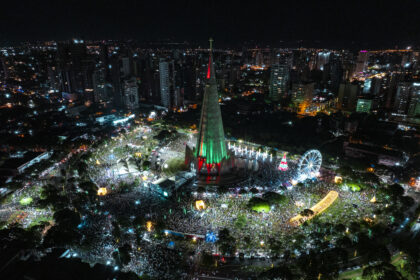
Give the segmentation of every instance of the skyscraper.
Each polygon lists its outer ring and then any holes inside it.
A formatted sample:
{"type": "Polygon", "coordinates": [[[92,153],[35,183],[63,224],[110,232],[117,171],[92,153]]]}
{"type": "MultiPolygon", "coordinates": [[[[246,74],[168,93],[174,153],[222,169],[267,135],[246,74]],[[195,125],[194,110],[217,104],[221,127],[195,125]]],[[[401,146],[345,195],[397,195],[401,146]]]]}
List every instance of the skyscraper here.
{"type": "Polygon", "coordinates": [[[299,83],[293,84],[292,89],[292,102],[295,107],[299,113],[304,113],[305,111],[309,106],[310,105],[313,98],[314,84],[315,83],[299,83]]]}
{"type": "Polygon", "coordinates": [[[401,82],[398,86],[395,98],[393,112],[397,114],[403,115],[407,115],[410,117],[414,117],[420,114],[420,83],[401,82]]]}
{"type": "Polygon", "coordinates": [[[405,82],[401,82],[398,86],[395,97],[393,112],[400,115],[406,115],[408,110],[409,98],[410,100],[411,83],[405,82]]]}
{"type": "Polygon", "coordinates": [[[103,101],[107,99],[107,97],[105,93],[106,81],[106,72],[105,68],[100,68],[96,70],[95,70],[93,74],[93,83],[94,97],[94,101],[97,102],[103,101]]]}
{"type": "Polygon", "coordinates": [[[123,98],[121,80],[120,61],[118,57],[119,56],[112,56],[110,60],[110,63],[108,67],[110,71],[111,78],[113,91],[113,100],[116,106],[118,107],[122,107],[123,105],[123,98]]]}
{"type": "Polygon", "coordinates": [[[329,62],[330,54],[332,53],[325,51],[321,51],[323,52],[319,52],[317,58],[317,69],[323,71],[324,69],[324,65],[328,63],[329,62]]]}
{"type": "Polygon", "coordinates": [[[92,64],[87,55],[86,46],[83,40],[74,39],[71,43],[62,43],[58,44],[57,53],[58,51],[57,62],[60,85],[60,89],[64,96],[67,96],[71,99],[90,99],[90,94],[93,90],[92,79],[92,75],[93,69],[92,64]]]}
{"type": "Polygon", "coordinates": [[[356,74],[358,74],[364,72],[365,70],[366,65],[368,57],[368,52],[365,50],[361,50],[358,55],[356,64],[355,73],[356,74]]]}
{"type": "Polygon", "coordinates": [[[219,97],[218,93],[212,54],[212,39],[210,39],[210,51],[208,67],[207,68],[206,83],[202,105],[201,117],[200,119],[199,134],[197,140],[196,151],[196,155],[198,163],[198,173],[200,173],[205,163],[208,175],[215,171],[220,175],[221,165],[222,161],[228,158],[227,149],[225,139],[222,119],[220,106],[218,101],[219,97]]]}
{"type": "Polygon", "coordinates": [[[122,63],[121,65],[122,75],[125,77],[131,77],[132,73],[132,61],[130,57],[122,57],[121,62],[122,63]]]}
{"type": "Polygon", "coordinates": [[[356,84],[346,83],[344,84],[340,84],[338,95],[338,100],[337,109],[339,109],[349,111],[353,111],[356,109],[357,101],[358,87],[356,84]]]}
{"type": "Polygon", "coordinates": [[[131,78],[129,79],[124,81],[123,89],[124,97],[124,107],[129,110],[137,109],[139,106],[138,86],[135,78],[131,78]]]}
{"type": "Polygon", "coordinates": [[[408,116],[411,117],[415,117],[419,118],[420,116],[420,83],[413,83],[411,87],[411,94],[408,109],[408,116]]]}
{"type": "Polygon", "coordinates": [[[332,92],[337,93],[339,86],[342,81],[343,72],[343,68],[342,64],[341,57],[336,54],[332,53],[329,56],[329,62],[323,65],[323,81],[324,87],[325,87],[331,90],[332,92]]]}
{"type": "Polygon", "coordinates": [[[270,83],[269,96],[271,100],[276,101],[281,100],[279,99],[286,96],[288,92],[289,78],[289,66],[287,63],[283,62],[279,62],[278,64],[274,64],[271,68],[270,83]]]}
{"type": "Polygon", "coordinates": [[[170,108],[174,106],[175,87],[174,82],[175,84],[175,77],[174,64],[172,60],[168,61],[162,58],[159,63],[160,83],[160,87],[161,105],[167,108],[170,108]]]}

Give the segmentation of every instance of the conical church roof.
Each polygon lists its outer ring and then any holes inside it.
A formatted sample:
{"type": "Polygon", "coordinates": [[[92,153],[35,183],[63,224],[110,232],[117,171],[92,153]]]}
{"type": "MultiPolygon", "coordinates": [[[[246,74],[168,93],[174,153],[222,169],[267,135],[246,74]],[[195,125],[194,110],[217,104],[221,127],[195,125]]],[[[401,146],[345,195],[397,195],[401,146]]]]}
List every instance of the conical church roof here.
{"type": "Polygon", "coordinates": [[[219,98],[213,60],[212,49],[212,41],[210,38],[210,50],[209,61],[206,78],[207,78],[202,105],[202,109],[200,123],[196,154],[198,158],[205,159],[206,164],[220,163],[223,159],[228,157],[227,152],[220,106],[218,102],[219,98]]]}

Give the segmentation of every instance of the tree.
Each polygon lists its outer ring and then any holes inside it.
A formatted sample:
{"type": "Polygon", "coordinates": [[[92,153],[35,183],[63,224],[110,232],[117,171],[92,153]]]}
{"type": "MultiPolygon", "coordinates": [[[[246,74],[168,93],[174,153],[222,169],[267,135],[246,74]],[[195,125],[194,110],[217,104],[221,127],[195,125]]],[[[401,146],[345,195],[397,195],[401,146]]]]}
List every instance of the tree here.
{"type": "Polygon", "coordinates": [[[237,219],[235,221],[235,227],[238,227],[236,228],[241,229],[246,226],[247,222],[246,216],[244,215],[239,215],[237,219]]]}
{"type": "Polygon", "coordinates": [[[270,207],[269,203],[265,200],[258,197],[252,197],[248,202],[248,207],[255,211],[260,212],[266,212],[266,213],[270,211],[270,207]]]}
{"type": "Polygon", "coordinates": [[[86,175],[88,168],[88,166],[84,161],[80,160],[77,162],[76,169],[78,173],[79,177],[84,177],[86,175]]]}
{"type": "Polygon", "coordinates": [[[137,215],[133,221],[133,224],[135,228],[144,228],[145,224],[146,224],[146,220],[145,219],[142,215],[138,215],[138,217],[137,215]]]}
{"type": "Polygon", "coordinates": [[[236,240],[230,234],[229,230],[226,228],[225,228],[219,231],[219,239],[217,242],[217,243],[219,246],[220,251],[225,255],[225,254],[234,255],[234,254],[236,250],[236,240]]]}
{"type": "Polygon", "coordinates": [[[351,247],[352,243],[350,239],[350,238],[346,237],[348,236],[344,236],[339,239],[338,239],[336,243],[337,245],[338,246],[342,248],[347,248],[351,247]]]}
{"type": "Polygon", "coordinates": [[[254,188],[251,188],[250,192],[253,194],[258,194],[259,193],[258,189],[254,188]]]}
{"type": "Polygon", "coordinates": [[[57,225],[52,227],[48,230],[43,242],[44,246],[48,247],[71,246],[77,244],[80,239],[80,235],[75,229],[67,228],[60,226],[61,225],[57,225]]]}
{"type": "Polygon", "coordinates": [[[282,248],[282,245],[280,241],[276,239],[272,238],[270,238],[268,242],[268,243],[270,250],[272,250],[274,254],[275,255],[279,254],[282,248]]]}
{"type": "Polygon", "coordinates": [[[81,222],[79,214],[67,208],[63,209],[55,212],[53,217],[56,223],[57,224],[62,227],[71,228],[76,228],[80,223],[81,222]]]}
{"type": "Polygon", "coordinates": [[[131,260],[130,252],[131,250],[131,246],[128,244],[124,244],[124,245],[120,247],[115,251],[112,254],[113,257],[117,265],[122,266],[124,266],[128,264],[131,260]]]}
{"type": "Polygon", "coordinates": [[[262,273],[258,276],[258,279],[277,279],[288,280],[295,279],[295,278],[290,269],[285,265],[280,265],[262,273]]]}
{"type": "Polygon", "coordinates": [[[268,192],[263,194],[263,198],[269,202],[271,206],[272,205],[283,204],[287,202],[287,197],[283,195],[279,194],[275,192],[268,192]]]}
{"type": "Polygon", "coordinates": [[[403,195],[404,194],[404,190],[401,185],[397,184],[395,184],[388,186],[388,189],[387,189],[390,195],[394,197],[399,197],[403,195]]]}
{"type": "Polygon", "coordinates": [[[363,279],[372,280],[399,280],[399,279],[403,280],[404,278],[396,269],[393,265],[385,262],[383,262],[376,265],[370,266],[369,266],[363,269],[363,279]]]}
{"type": "Polygon", "coordinates": [[[51,184],[48,184],[43,187],[41,192],[39,204],[44,208],[50,205],[52,206],[54,210],[57,210],[62,209],[68,206],[69,202],[69,200],[68,196],[61,195],[60,193],[60,189],[59,189],[55,186],[51,184]]]}
{"type": "Polygon", "coordinates": [[[91,201],[95,199],[97,195],[98,187],[91,181],[85,181],[79,184],[79,188],[86,194],[91,201]]]}
{"type": "Polygon", "coordinates": [[[143,161],[142,165],[142,169],[145,170],[149,170],[151,163],[150,161],[146,160],[144,161],[143,161]]]}
{"type": "Polygon", "coordinates": [[[299,214],[302,216],[306,217],[310,217],[314,215],[314,212],[310,209],[305,209],[299,214]]]}
{"type": "Polygon", "coordinates": [[[121,238],[121,230],[119,224],[115,221],[112,222],[113,227],[112,234],[115,239],[118,240],[121,238]]]}
{"type": "Polygon", "coordinates": [[[201,259],[201,263],[206,266],[213,266],[214,262],[213,256],[212,255],[205,252],[202,255],[201,259]]]}
{"type": "Polygon", "coordinates": [[[346,229],[346,227],[342,224],[341,223],[336,225],[335,226],[334,230],[338,233],[343,233],[346,229]]]}
{"type": "Polygon", "coordinates": [[[400,201],[402,210],[407,210],[412,206],[413,206],[415,202],[413,198],[409,196],[402,196],[401,198],[400,196],[400,201]]]}

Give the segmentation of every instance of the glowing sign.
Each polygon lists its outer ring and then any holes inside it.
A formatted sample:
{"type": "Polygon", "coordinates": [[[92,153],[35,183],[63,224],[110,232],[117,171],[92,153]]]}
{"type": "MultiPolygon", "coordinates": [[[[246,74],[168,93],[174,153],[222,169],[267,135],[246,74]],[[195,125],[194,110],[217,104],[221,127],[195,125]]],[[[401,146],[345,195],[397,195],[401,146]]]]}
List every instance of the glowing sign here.
{"type": "Polygon", "coordinates": [[[146,226],[147,231],[150,232],[152,231],[152,222],[151,221],[147,221],[146,226]]]}
{"type": "Polygon", "coordinates": [[[203,200],[198,200],[195,202],[195,206],[197,210],[204,210],[205,208],[205,204],[203,200]]]}
{"type": "Polygon", "coordinates": [[[215,233],[211,231],[210,231],[206,233],[205,240],[208,243],[215,243],[218,239],[215,233]]]}
{"type": "Polygon", "coordinates": [[[97,192],[98,197],[99,196],[103,196],[107,194],[107,189],[103,187],[101,188],[99,188],[97,192]]]}
{"type": "Polygon", "coordinates": [[[289,222],[293,225],[299,225],[303,222],[312,218],[326,210],[338,197],[338,192],[334,191],[330,191],[323,199],[311,208],[309,209],[314,213],[313,215],[309,217],[305,217],[301,215],[300,214],[290,219],[289,222]]]}

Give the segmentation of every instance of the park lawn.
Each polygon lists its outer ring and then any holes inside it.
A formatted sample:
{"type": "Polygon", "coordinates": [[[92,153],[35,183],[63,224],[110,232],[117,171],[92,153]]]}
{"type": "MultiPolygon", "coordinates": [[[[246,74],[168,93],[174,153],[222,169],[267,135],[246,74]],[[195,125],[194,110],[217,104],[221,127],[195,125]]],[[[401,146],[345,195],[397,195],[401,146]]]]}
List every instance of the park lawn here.
{"type": "Polygon", "coordinates": [[[34,226],[36,226],[42,223],[43,222],[47,222],[51,223],[53,220],[53,218],[52,217],[44,216],[39,216],[41,217],[37,217],[37,218],[32,220],[28,227],[30,228],[34,226]]]}
{"type": "Polygon", "coordinates": [[[404,268],[405,266],[406,261],[404,258],[404,254],[395,254],[391,259],[391,264],[393,264],[402,275],[404,277],[409,280],[415,280],[416,278],[416,276],[411,274],[411,273],[404,268]]]}
{"type": "MultiPolygon", "coordinates": [[[[417,278],[404,269],[401,269],[401,264],[405,262],[403,258],[404,255],[399,254],[395,254],[391,259],[391,264],[392,264],[397,267],[397,270],[407,279],[411,280],[415,280],[417,278]]],[[[362,280],[363,268],[358,268],[360,269],[346,271],[340,274],[338,279],[345,280],[362,280]]]]}
{"type": "Polygon", "coordinates": [[[19,200],[20,205],[25,206],[27,206],[31,204],[33,200],[31,197],[25,197],[19,200]]]}
{"type": "Polygon", "coordinates": [[[171,159],[166,163],[168,164],[168,168],[164,169],[164,173],[167,175],[173,175],[180,171],[185,170],[186,170],[185,162],[183,158],[173,158],[175,159],[171,159]]]}
{"type": "Polygon", "coordinates": [[[338,279],[341,280],[361,280],[362,278],[363,269],[361,268],[354,270],[350,270],[342,273],[340,274],[338,279]]]}

